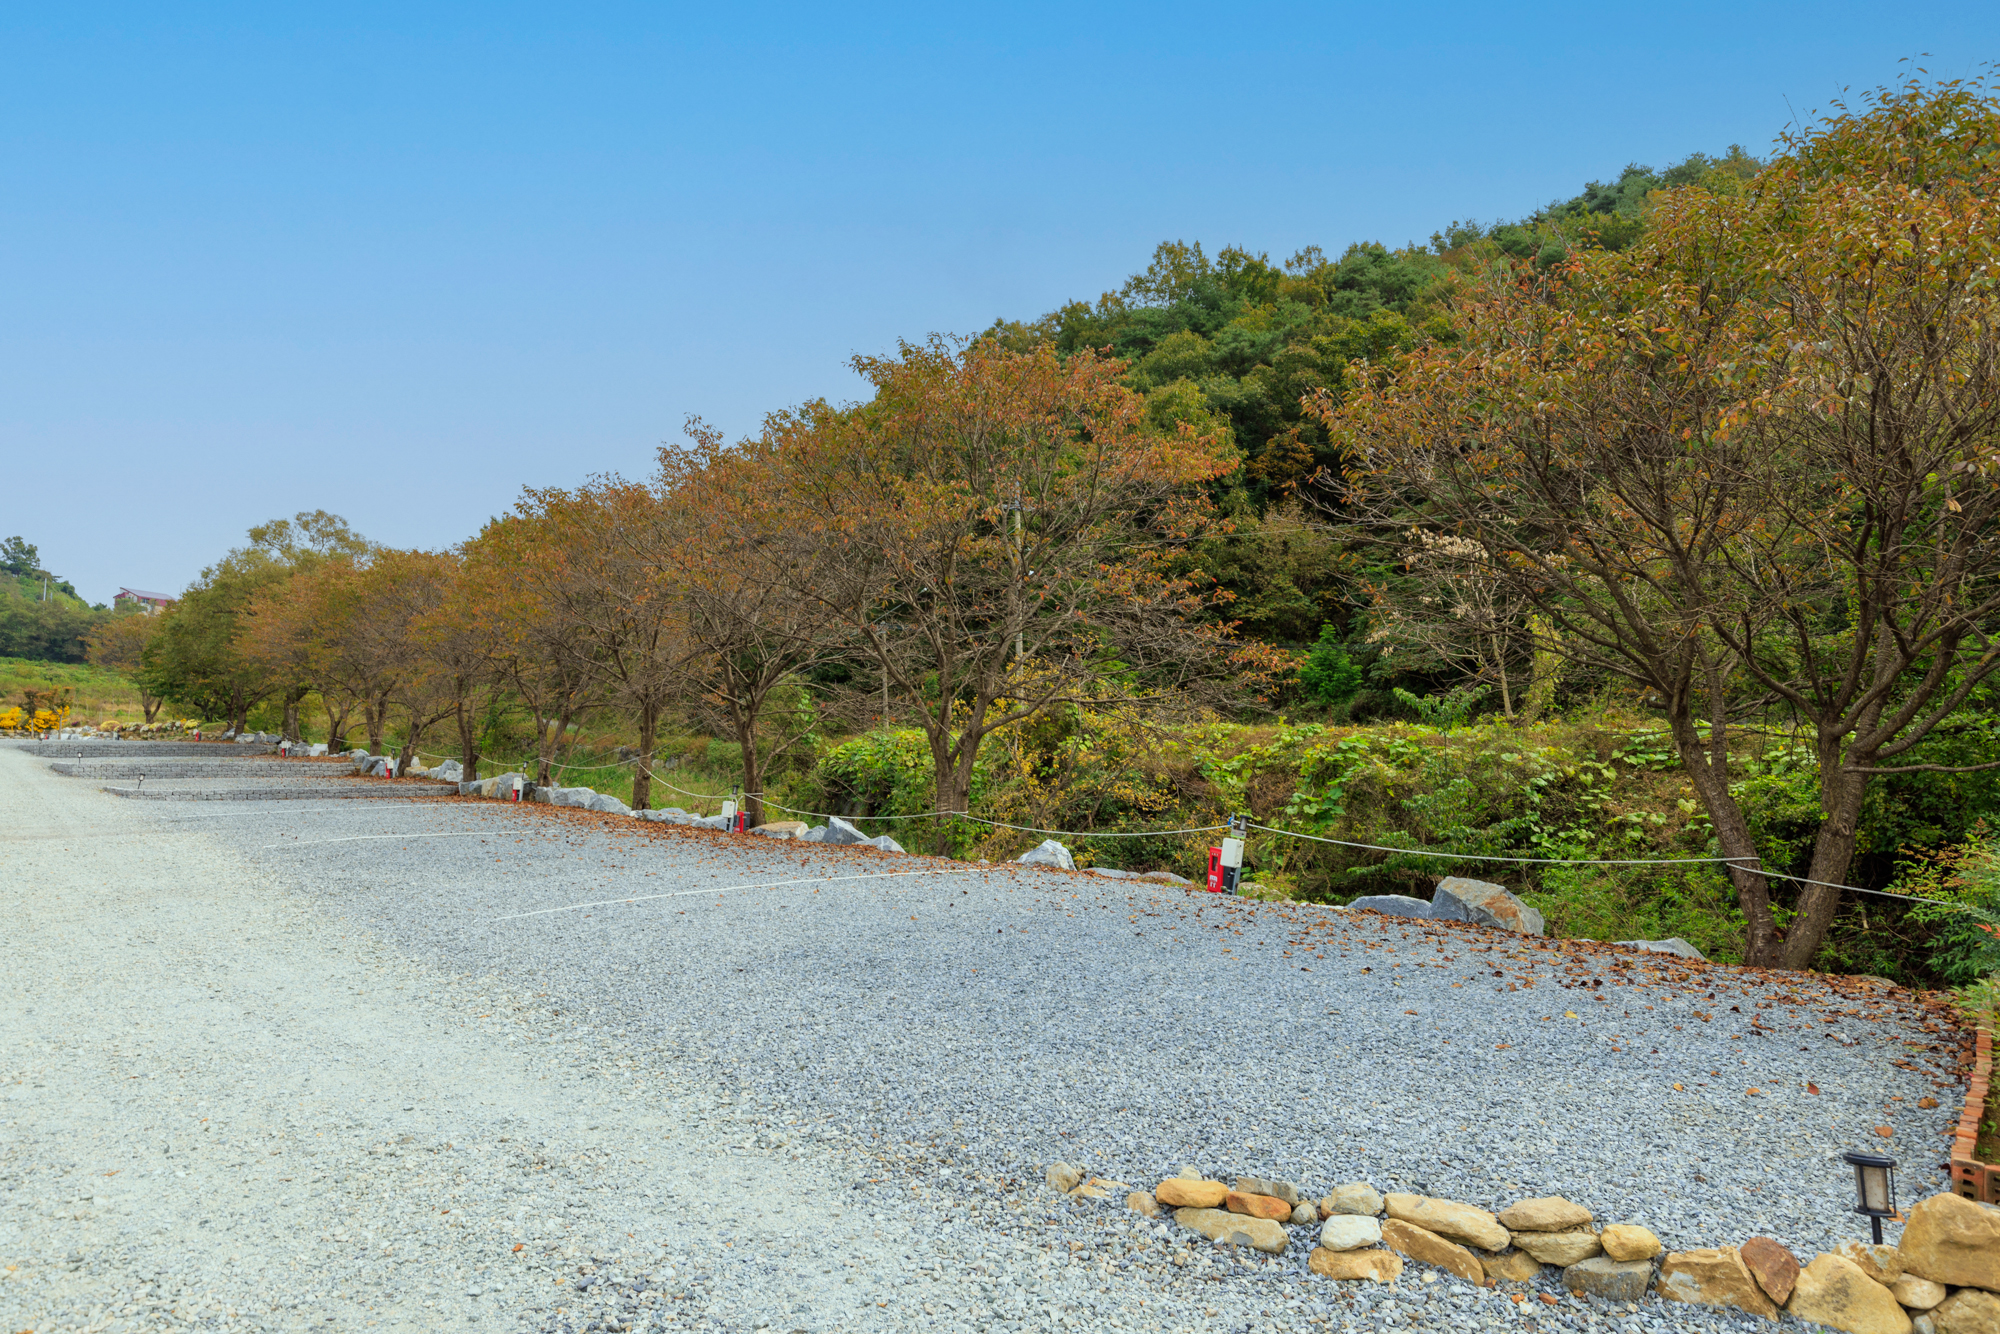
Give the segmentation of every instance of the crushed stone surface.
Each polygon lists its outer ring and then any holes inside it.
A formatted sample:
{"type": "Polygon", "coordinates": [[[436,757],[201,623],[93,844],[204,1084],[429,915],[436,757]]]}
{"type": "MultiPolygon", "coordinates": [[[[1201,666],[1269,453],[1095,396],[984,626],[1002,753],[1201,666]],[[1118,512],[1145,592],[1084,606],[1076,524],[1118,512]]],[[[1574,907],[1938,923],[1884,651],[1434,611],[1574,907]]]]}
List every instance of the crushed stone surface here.
{"type": "Polygon", "coordinates": [[[1630,1309],[1561,1294],[1552,1279],[1481,1290],[1413,1264],[1397,1285],[1346,1284],[1306,1276],[1309,1228],[1279,1258],[1238,1253],[1121,1206],[1059,1197],[1043,1181],[1058,1159],[1143,1189],[1180,1169],[1289,1179],[1314,1198],[1351,1179],[1499,1208],[1521,1197],[1561,1194],[1685,1249],[1772,1234],[1802,1257],[1863,1235],[1842,1150],[1882,1146],[1899,1157],[1905,1203],[1943,1188],[1944,1140],[1959,1111],[1959,1034],[1905,992],[1299,905],[1259,903],[1088,876],[733,837],[562,809],[461,800],[133,803],[0,745],[0,866],[8,961],[0,987],[0,1330],[930,1330],[1747,1329],[1767,1321],[1649,1298],[1630,1309]]]}

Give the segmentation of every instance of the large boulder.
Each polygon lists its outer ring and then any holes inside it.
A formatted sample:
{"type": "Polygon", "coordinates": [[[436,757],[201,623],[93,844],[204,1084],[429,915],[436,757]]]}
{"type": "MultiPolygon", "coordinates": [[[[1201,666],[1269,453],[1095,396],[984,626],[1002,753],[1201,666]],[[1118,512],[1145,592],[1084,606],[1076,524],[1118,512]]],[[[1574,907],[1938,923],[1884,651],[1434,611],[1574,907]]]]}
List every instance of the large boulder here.
{"type": "Polygon", "coordinates": [[[1499,1223],[1511,1232],[1560,1232],[1589,1227],[1594,1217],[1588,1208],[1560,1197],[1543,1197],[1521,1200],[1501,1211],[1497,1217],[1499,1223]]]}
{"type": "Polygon", "coordinates": [[[1772,1320],[1778,1309],[1752,1275],[1734,1246],[1669,1253],[1661,1261],[1657,1290],[1662,1299],[1738,1309],[1772,1320]]]}
{"type": "Polygon", "coordinates": [[[1354,1182],[1335,1186],[1334,1191],[1319,1202],[1320,1213],[1327,1216],[1342,1214],[1374,1216],[1382,1212],[1384,1205],[1382,1196],[1368,1182],[1354,1182]]]}
{"type": "Polygon", "coordinates": [[[590,799],[587,809],[595,812],[625,815],[631,814],[631,809],[625,802],[609,794],[597,793],[590,799]]]}
{"type": "Polygon", "coordinates": [[[870,837],[847,821],[836,817],[829,817],[824,833],[819,841],[832,845],[849,845],[867,843],[870,837]]]}
{"type": "Polygon", "coordinates": [[[1521,1232],[1512,1234],[1512,1240],[1516,1248],[1527,1253],[1540,1263],[1566,1267],[1602,1253],[1601,1236],[1590,1228],[1581,1228],[1557,1232],[1521,1232]]]}
{"type": "Polygon", "coordinates": [[[1485,1274],[1482,1263],[1471,1251],[1420,1226],[1392,1217],[1381,1225],[1384,1243],[1391,1249],[1418,1261],[1436,1266],[1475,1284],[1484,1284],[1485,1274]]]}
{"type": "Polygon", "coordinates": [[[804,834],[810,828],[804,821],[773,821],[757,826],[748,832],[768,837],[784,836],[788,838],[804,834]]]}
{"type": "Polygon", "coordinates": [[[1326,1220],[1321,1226],[1319,1245],[1327,1250],[1340,1251],[1379,1246],[1382,1236],[1381,1225],[1372,1217],[1348,1214],[1335,1216],[1326,1220]]]}
{"type": "Polygon", "coordinates": [[[1614,1260],[1626,1262],[1651,1259],[1662,1252],[1663,1246],[1655,1234],[1645,1227],[1632,1224],[1611,1224],[1602,1229],[1599,1239],[1605,1254],[1614,1260]]]}
{"type": "Polygon", "coordinates": [[[1403,895],[1368,895],[1356,899],[1346,906],[1349,911],[1370,911],[1386,915],[1429,919],[1432,914],[1432,904],[1423,900],[1403,895]]]}
{"type": "Polygon", "coordinates": [[[446,759],[430,771],[431,776],[441,781],[457,783],[464,780],[462,761],[455,759],[446,759]]]}
{"type": "Polygon", "coordinates": [[[1887,1287],[1871,1278],[1854,1262],[1841,1255],[1820,1254],[1802,1270],[1786,1307],[1787,1314],[1852,1334],[1910,1334],[1913,1323],[1887,1287]]]}
{"type": "Polygon", "coordinates": [[[1274,1197],[1294,1206],[1300,1203],[1303,1197],[1298,1187],[1294,1184],[1285,1180],[1248,1177],[1237,1177],[1234,1189],[1239,1192],[1264,1195],[1274,1197]]]}
{"type": "Polygon", "coordinates": [[[1500,885],[1458,877],[1448,877],[1437,884],[1431,904],[1431,916],[1438,920],[1457,920],[1518,933],[1539,936],[1545,933],[1542,915],[1500,885]]]}
{"type": "Polygon", "coordinates": [[[1172,1207],[1212,1208],[1224,1204],[1229,1188],[1221,1181],[1177,1177],[1164,1180],[1153,1193],[1160,1204],[1172,1207]]]}
{"type": "Polygon", "coordinates": [[[1698,961],[1706,961],[1704,955],[1696,948],[1682,938],[1675,937],[1664,940],[1635,940],[1614,942],[1621,946],[1645,951],[1669,954],[1698,961]]]}
{"type": "Polygon", "coordinates": [[[1176,1209],[1175,1220],[1180,1226],[1199,1233],[1210,1240],[1223,1244],[1244,1245],[1272,1254],[1283,1253],[1288,1243],[1289,1237],[1283,1226],[1277,1222],[1213,1208],[1188,1208],[1176,1209]]]}
{"type": "Polygon", "coordinates": [[[1389,1218],[1406,1222],[1451,1240],[1493,1251],[1505,1249],[1510,1241],[1509,1232],[1491,1212],[1458,1202],[1405,1193],[1389,1193],[1384,1198],[1389,1218]]]}
{"type": "Polygon", "coordinates": [[[1375,1249],[1336,1251],[1320,1246],[1309,1255],[1309,1272],[1323,1277],[1340,1280],[1366,1280],[1379,1283],[1392,1283],[1401,1276],[1404,1261],[1401,1256],[1391,1251],[1375,1249]]]}
{"type": "Polygon", "coordinates": [[[1897,1246],[1872,1244],[1850,1239],[1838,1246],[1835,1253],[1852,1262],[1870,1279],[1885,1286],[1891,1285],[1903,1276],[1904,1263],[1897,1246]]]}
{"type": "Polygon", "coordinates": [[[1930,1312],[1937,1334],[1989,1334],[2000,1329],[2000,1297],[1980,1289],[1968,1287],[1957,1291],[1930,1312]]]}
{"type": "Polygon", "coordinates": [[[2000,1293],[2000,1212],[1948,1193],[1930,1197],[1912,1207],[1898,1245],[1905,1272],[1946,1285],[1976,1287],[2000,1293]]]}
{"type": "Polygon", "coordinates": [[[1901,1306],[1914,1311],[1927,1311],[1939,1305],[1949,1294],[1948,1289],[1942,1284],[1912,1275],[1906,1274],[1890,1285],[1891,1292],[1901,1306]]]}
{"type": "Polygon", "coordinates": [[[905,849],[898,842],[888,835],[884,834],[864,841],[866,845],[886,852],[899,853],[904,853],[905,849]]]}
{"type": "Polygon", "coordinates": [[[597,795],[595,791],[587,787],[554,787],[547,789],[549,804],[561,807],[584,809],[588,808],[589,802],[597,795]]]}
{"type": "Polygon", "coordinates": [[[1294,1206],[1273,1196],[1232,1190],[1225,1197],[1224,1207],[1231,1212],[1281,1222],[1289,1222],[1294,1206]]]}
{"type": "Polygon", "coordinates": [[[1483,1253],[1480,1258],[1487,1277],[1491,1280],[1521,1282],[1531,1281],[1539,1277],[1544,1266],[1530,1254],[1516,1250],[1497,1253],[1483,1253]]]}
{"type": "Polygon", "coordinates": [[[1651,1278],[1652,1267],[1649,1261],[1617,1261],[1604,1256],[1597,1256],[1579,1261],[1564,1268],[1561,1285],[1566,1291],[1578,1292],[1612,1302],[1636,1302],[1645,1295],[1651,1278]]]}
{"type": "Polygon", "coordinates": [[[1020,856],[1017,862],[1027,865],[1048,866],[1064,870],[1075,870],[1073,857],[1067,848],[1057,840],[1049,839],[1020,856]]]}

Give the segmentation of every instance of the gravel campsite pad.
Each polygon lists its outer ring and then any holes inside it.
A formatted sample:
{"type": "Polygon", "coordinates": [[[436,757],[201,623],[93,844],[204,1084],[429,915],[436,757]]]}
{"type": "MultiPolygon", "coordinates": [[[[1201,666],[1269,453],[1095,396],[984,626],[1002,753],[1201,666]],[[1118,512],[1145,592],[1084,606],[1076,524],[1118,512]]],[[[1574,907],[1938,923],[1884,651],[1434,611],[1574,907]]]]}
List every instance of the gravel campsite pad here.
{"type": "Polygon", "coordinates": [[[1525,1304],[1416,1266],[1387,1287],[1306,1277],[1307,1228],[1282,1256],[1241,1255],[1122,1206],[1058,1197],[1043,1180],[1056,1160],[1144,1189],[1179,1170],[1286,1178],[1317,1195],[1353,1179],[1497,1209],[1521,1197],[1562,1194],[1682,1249],[1771,1234],[1805,1256],[1863,1235],[1842,1150],[1883,1148],[1899,1157],[1904,1202],[1941,1190],[1959,1035],[1903,992],[1302,905],[1265,904],[1081,875],[735,837],[565,810],[465,800],[151,803],[121,800],[0,747],[7,957],[0,1124],[0,1329],[746,1330],[1584,1328],[1769,1329],[1745,1315],[1647,1299],[1631,1309],[1559,1294],[1548,1270],[1525,1304]]]}

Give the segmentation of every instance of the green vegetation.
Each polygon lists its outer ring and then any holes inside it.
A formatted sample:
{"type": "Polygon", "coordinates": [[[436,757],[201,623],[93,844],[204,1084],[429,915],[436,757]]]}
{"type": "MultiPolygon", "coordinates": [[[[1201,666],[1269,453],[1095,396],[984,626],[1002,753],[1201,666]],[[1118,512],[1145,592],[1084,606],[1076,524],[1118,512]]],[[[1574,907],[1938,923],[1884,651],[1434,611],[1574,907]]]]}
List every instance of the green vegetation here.
{"type": "Polygon", "coordinates": [[[0,655],[67,663],[80,663],[86,660],[85,638],[112,614],[103,607],[91,608],[76,593],[73,585],[41,567],[38,548],[17,535],[0,542],[0,655]]]}
{"type": "Polygon", "coordinates": [[[56,662],[0,655],[0,709],[22,703],[25,689],[67,688],[72,690],[72,720],[80,724],[112,721],[129,725],[144,721],[138,689],[128,676],[118,671],[81,663],[56,662]]]}

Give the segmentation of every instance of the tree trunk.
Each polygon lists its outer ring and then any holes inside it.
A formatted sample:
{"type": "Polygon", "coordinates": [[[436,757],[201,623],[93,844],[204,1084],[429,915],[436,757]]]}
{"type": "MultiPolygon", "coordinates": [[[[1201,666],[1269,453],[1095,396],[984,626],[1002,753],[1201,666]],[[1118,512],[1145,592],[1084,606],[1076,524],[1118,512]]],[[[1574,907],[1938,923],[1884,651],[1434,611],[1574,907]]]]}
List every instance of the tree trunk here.
{"type": "Polygon", "coordinates": [[[1801,970],[1809,968],[1838,910],[1840,891],[1826,886],[1844,882],[1858,841],[1860,815],[1866,792],[1867,775],[1842,771],[1843,763],[1872,764],[1872,760],[1843,755],[1840,735],[1819,740],[1821,802],[1825,817],[1817,833],[1808,878],[1826,883],[1801,885],[1799,910],[1786,936],[1783,966],[1801,970]]]}
{"type": "Polygon", "coordinates": [[[328,724],[328,735],[327,746],[329,754],[337,754],[346,749],[345,739],[348,728],[347,719],[350,707],[344,704],[337,715],[332,707],[322,695],[322,708],[326,715],[328,724]]]}
{"type": "Polygon", "coordinates": [[[731,707],[743,756],[744,809],[747,827],[757,827],[765,822],[762,788],[762,774],[756,736],[756,715],[752,710],[731,707]]]}
{"type": "Polygon", "coordinates": [[[399,777],[406,772],[420,742],[424,724],[413,710],[409,716],[404,740],[398,755],[396,770],[399,777]]]}
{"type": "Polygon", "coordinates": [[[295,743],[304,742],[304,737],[301,728],[299,705],[307,692],[307,688],[298,688],[284,696],[284,720],[282,726],[282,736],[287,741],[295,743]]]}
{"type": "Polygon", "coordinates": [[[1768,882],[1762,873],[1755,845],[1739,806],[1729,789],[1726,750],[1717,751],[1727,743],[1703,743],[1690,717],[1677,710],[1670,710],[1670,719],[1677,750],[1711,820],[1722,856],[1735,859],[1727,865],[1746,924],[1745,964],[1754,967],[1782,967],[1781,943],[1769,898],[1768,882]]]}
{"type": "Polygon", "coordinates": [[[454,708],[459,736],[461,764],[465,781],[476,781],[479,777],[478,729],[475,720],[466,707],[465,698],[461,695],[454,708]]]}
{"type": "Polygon", "coordinates": [[[142,687],[140,693],[144,723],[152,724],[162,704],[161,699],[152,695],[142,687]]]}
{"type": "Polygon", "coordinates": [[[231,720],[232,730],[239,736],[243,734],[247,725],[247,713],[249,705],[244,693],[239,689],[232,694],[231,711],[231,720]]]}
{"type": "Polygon", "coordinates": [[[652,780],[651,768],[656,737],[658,716],[657,706],[649,702],[641,707],[639,714],[639,754],[634,772],[632,809],[636,811],[649,809],[652,780]]]}
{"type": "Polygon", "coordinates": [[[539,772],[538,785],[547,786],[552,784],[553,756],[559,743],[566,736],[572,711],[565,705],[554,721],[553,734],[545,726],[540,734],[542,741],[539,750],[539,772]]]}
{"type": "Polygon", "coordinates": [[[381,754],[389,707],[386,694],[368,702],[363,709],[369,744],[367,749],[372,756],[381,754]]]}
{"type": "Polygon", "coordinates": [[[1496,668],[1502,696],[1504,716],[1511,721],[1514,716],[1509,681],[1504,661],[1504,654],[1498,638],[1494,635],[1492,642],[1494,647],[1496,668]]]}
{"type": "MultiPolygon", "coordinates": [[[[969,810],[970,765],[948,762],[939,767],[937,775],[935,809],[941,812],[965,812],[969,810]]],[[[935,824],[934,853],[939,856],[948,856],[950,851],[950,832],[953,821],[947,818],[937,818],[935,824]]]]}

